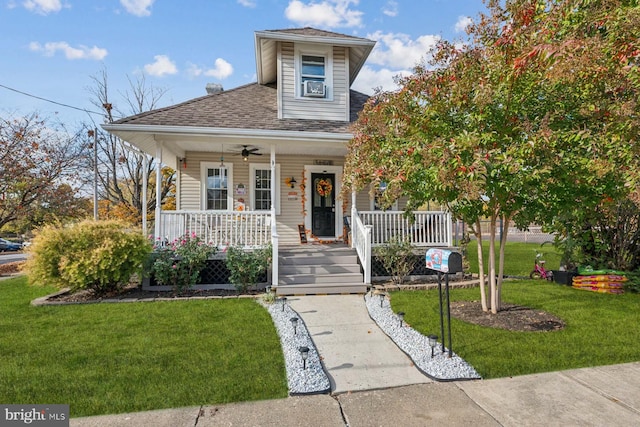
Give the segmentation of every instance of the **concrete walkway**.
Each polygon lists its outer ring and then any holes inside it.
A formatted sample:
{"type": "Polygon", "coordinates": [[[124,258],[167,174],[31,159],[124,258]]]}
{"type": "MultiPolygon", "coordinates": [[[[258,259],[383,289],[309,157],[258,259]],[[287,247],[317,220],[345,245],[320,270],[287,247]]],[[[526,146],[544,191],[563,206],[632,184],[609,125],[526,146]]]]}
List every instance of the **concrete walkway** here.
{"type": "Polygon", "coordinates": [[[362,295],[328,295],[326,296],[305,296],[289,297],[288,302],[304,321],[322,359],[329,377],[333,394],[393,387],[431,382],[431,380],[415,368],[410,358],[403,352],[386,336],[369,316],[362,295]]]}
{"type": "Polygon", "coordinates": [[[76,427],[199,427],[222,426],[273,426],[356,427],[385,426],[422,427],[428,425],[457,426],[599,426],[636,427],[640,425],[640,362],[626,364],[500,379],[444,383],[437,382],[385,389],[341,394],[337,396],[322,395],[291,397],[285,399],[194,407],[71,419],[70,425],[76,427]]]}

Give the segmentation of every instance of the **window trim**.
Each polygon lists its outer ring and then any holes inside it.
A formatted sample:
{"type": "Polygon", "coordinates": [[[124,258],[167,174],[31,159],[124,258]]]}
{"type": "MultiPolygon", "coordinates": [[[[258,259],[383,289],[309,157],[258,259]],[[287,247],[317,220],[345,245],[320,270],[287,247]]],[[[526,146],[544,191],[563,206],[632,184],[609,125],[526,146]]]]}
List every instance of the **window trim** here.
{"type": "Polygon", "coordinates": [[[294,51],[295,65],[295,96],[297,99],[313,101],[333,101],[333,48],[330,46],[318,46],[312,45],[296,44],[294,51]],[[324,57],[325,61],[325,70],[324,81],[326,89],[326,93],[324,98],[314,97],[304,97],[302,87],[302,55],[307,56],[313,56],[324,57]]]}
{"type": "MultiPolygon", "coordinates": [[[[257,170],[271,170],[270,163],[249,163],[249,172],[250,176],[249,181],[249,189],[250,195],[249,200],[251,210],[256,210],[255,189],[255,174],[257,170]]],[[[280,195],[280,164],[276,164],[275,177],[271,179],[272,185],[275,185],[275,205],[276,215],[280,215],[281,212],[280,207],[281,196],[280,195]]],[[[265,213],[266,210],[259,210],[265,213]]]]}
{"type": "Polygon", "coordinates": [[[231,163],[223,165],[227,171],[227,210],[207,209],[207,185],[208,169],[220,169],[220,164],[212,162],[200,162],[201,176],[201,204],[202,210],[222,212],[228,212],[233,211],[234,207],[233,191],[234,187],[233,180],[233,164],[231,163]]]}

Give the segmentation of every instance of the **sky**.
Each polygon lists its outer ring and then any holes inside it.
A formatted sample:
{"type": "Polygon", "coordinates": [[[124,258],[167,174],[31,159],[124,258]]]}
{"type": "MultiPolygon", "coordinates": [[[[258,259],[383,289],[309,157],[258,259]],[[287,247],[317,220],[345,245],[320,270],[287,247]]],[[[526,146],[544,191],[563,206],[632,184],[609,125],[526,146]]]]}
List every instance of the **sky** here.
{"type": "Polygon", "coordinates": [[[409,73],[438,39],[461,40],[467,38],[463,28],[485,10],[482,0],[0,0],[0,117],[17,116],[37,113],[42,117],[58,120],[71,128],[91,120],[99,124],[103,117],[86,111],[97,111],[91,102],[90,88],[95,87],[94,79],[106,72],[112,102],[124,110],[124,95],[131,91],[129,83],[144,76],[146,84],[165,91],[157,106],[167,106],[205,95],[206,83],[219,83],[227,90],[256,81],[254,31],[310,27],[376,40],[376,45],[351,88],[371,95],[375,87],[394,90],[393,76],[409,73]]]}

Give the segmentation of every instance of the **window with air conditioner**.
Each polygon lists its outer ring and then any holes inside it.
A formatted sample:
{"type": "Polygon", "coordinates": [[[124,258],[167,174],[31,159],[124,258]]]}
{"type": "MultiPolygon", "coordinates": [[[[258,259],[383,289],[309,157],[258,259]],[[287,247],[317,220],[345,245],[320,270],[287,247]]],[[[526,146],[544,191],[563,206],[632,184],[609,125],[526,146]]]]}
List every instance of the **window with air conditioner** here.
{"type": "Polygon", "coordinates": [[[303,97],[324,98],[326,97],[327,66],[327,58],[324,56],[302,54],[300,64],[301,90],[300,92],[303,97]]]}

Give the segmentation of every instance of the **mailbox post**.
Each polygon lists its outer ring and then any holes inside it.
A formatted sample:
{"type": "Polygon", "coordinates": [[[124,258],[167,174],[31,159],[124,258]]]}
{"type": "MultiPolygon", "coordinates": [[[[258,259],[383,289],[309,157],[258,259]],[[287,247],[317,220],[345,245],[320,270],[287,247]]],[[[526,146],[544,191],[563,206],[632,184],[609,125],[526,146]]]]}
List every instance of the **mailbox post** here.
{"type": "Polygon", "coordinates": [[[449,281],[449,273],[455,273],[462,272],[462,257],[460,253],[442,249],[428,249],[425,258],[426,267],[438,272],[438,285],[439,297],[440,319],[440,325],[442,341],[442,352],[445,353],[445,343],[446,339],[445,332],[444,309],[446,306],[446,319],[449,342],[449,357],[452,357],[451,331],[450,316],[449,281]],[[444,275],[445,281],[444,297],[447,301],[443,301],[442,279],[444,275]]]}

